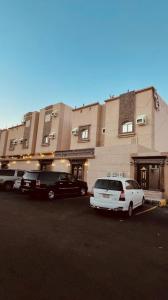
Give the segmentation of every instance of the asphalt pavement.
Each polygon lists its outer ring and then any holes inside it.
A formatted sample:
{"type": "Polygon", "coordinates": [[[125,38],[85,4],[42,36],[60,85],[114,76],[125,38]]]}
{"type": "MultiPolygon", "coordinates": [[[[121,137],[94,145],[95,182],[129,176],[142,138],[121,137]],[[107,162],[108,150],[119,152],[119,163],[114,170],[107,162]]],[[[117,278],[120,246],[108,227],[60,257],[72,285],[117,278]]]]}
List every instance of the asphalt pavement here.
{"type": "Polygon", "coordinates": [[[41,199],[31,199],[26,195],[0,192],[0,300],[65,300],[83,300],[130,299],[167,300],[168,296],[167,284],[168,270],[168,208],[160,208],[148,205],[143,208],[136,210],[133,217],[129,219],[122,214],[107,212],[97,212],[89,207],[89,197],[58,199],[52,202],[41,199]]]}

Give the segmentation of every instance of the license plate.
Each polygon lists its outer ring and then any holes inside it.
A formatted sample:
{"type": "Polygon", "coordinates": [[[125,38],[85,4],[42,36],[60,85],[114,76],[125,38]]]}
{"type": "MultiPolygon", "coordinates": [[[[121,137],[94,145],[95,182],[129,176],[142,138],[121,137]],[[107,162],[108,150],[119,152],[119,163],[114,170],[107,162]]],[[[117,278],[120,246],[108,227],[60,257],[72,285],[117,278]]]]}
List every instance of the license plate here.
{"type": "Polygon", "coordinates": [[[109,195],[107,194],[103,194],[103,198],[109,198],[109,195]]]}

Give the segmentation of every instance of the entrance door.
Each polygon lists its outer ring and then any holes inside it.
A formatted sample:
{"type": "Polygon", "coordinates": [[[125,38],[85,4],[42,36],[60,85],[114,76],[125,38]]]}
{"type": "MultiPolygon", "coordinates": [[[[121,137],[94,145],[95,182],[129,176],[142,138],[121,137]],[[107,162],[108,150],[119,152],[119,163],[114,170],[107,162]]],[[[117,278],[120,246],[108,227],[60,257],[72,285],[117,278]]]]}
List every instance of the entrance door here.
{"type": "Polygon", "coordinates": [[[76,179],[80,180],[84,180],[84,162],[82,161],[78,161],[80,162],[74,161],[76,162],[71,161],[71,170],[72,174],[76,179]]]}
{"type": "Polygon", "coordinates": [[[147,190],[160,190],[160,169],[158,164],[140,164],[139,163],[138,168],[137,180],[140,185],[142,189],[147,190]]]}

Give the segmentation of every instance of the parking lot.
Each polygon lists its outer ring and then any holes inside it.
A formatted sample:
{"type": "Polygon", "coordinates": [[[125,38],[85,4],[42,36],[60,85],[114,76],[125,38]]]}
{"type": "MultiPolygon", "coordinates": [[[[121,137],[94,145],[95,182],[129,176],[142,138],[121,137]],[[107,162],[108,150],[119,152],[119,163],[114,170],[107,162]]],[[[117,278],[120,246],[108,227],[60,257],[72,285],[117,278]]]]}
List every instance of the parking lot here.
{"type": "Polygon", "coordinates": [[[132,218],[128,219],[124,215],[115,213],[97,212],[89,207],[89,197],[80,197],[54,200],[49,202],[41,199],[31,199],[26,195],[0,192],[0,300],[24,299],[35,300],[65,299],[70,300],[97,299],[152,299],[163,300],[168,298],[167,286],[168,266],[168,208],[160,208],[147,205],[143,208],[137,210],[132,218]]]}

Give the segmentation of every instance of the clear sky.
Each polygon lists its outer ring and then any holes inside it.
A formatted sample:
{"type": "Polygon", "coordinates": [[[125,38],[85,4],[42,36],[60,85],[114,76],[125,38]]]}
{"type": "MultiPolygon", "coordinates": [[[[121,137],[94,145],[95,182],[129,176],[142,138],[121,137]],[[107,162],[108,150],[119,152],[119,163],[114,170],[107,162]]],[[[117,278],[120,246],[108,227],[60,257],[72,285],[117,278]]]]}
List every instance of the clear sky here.
{"type": "Polygon", "coordinates": [[[168,102],[168,1],[164,0],[157,1],[151,0],[42,0],[0,0],[0,128],[17,124],[21,121],[23,114],[29,111],[34,111],[53,103],[62,102],[74,106],[91,103],[97,101],[102,102],[111,95],[117,95],[128,90],[139,89],[149,86],[154,85],[163,98],[168,102]]]}

